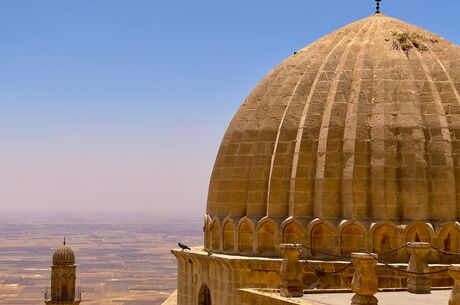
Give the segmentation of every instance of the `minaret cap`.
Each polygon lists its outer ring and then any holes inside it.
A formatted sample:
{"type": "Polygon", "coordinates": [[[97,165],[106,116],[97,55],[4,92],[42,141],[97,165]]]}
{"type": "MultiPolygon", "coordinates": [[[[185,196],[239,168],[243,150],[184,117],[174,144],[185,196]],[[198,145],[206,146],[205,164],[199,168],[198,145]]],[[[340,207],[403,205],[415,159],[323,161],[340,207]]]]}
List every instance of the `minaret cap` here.
{"type": "Polygon", "coordinates": [[[75,263],[75,256],[73,251],[70,246],[66,245],[65,239],[62,245],[54,252],[52,261],[54,266],[65,266],[74,265],[75,263]]]}

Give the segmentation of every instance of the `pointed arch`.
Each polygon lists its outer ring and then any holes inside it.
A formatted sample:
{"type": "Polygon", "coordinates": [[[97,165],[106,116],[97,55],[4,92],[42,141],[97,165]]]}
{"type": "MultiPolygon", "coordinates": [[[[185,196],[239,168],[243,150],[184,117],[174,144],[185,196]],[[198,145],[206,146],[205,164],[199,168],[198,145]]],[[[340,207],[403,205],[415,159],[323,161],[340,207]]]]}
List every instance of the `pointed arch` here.
{"type": "Polygon", "coordinates": [[[226,253],[232,253],[234,252],[235,244],[235,225],[233,219],[230,217],[226,217],[223,222],[223,251],[226,253]]]}
{"type": "Polygon", "coordinates": [[[67,274],[63,274],[61,279],[60,290],[60,301],[70,301],[70,294],[69,292],[70,288],[69,277],[67,274]]]}
{"type": "MultiPolygon", "coordinates": [[[[456,222],[450,222],[444,224],[437,229],[436,234],[436,238],[434,243],[436,247],[442,250],[449,252],[460,252],[460,225],[456,222]]],[[[443,254],[439,254],[440,261],[447,263],[453,263],[457,260],[458,262],[458,257],[454,257],[447,255],[443,254]]]]}
{"type": "Polygon", "coordinates": [[[334,226],[329,222],[324,220],[314,219],[307,227],[307,232],[309,232],[310,241],[311,255],[318,257],[323,257],[330,260],[334,251],[334,243],[336,236],[336,230],[334,226]]]}
{"type": "Polygon", "coordinates": [[[212,222],[211,227],[211,231],[212,249],[213,251],[218,252],[220,251],[220,242],[221,238],[220,237],[221,227],[219,218],[218,218],[215,216],[212,222]]]}
{"type": "MultiPolygon", "coordinates": [[[[373,253],[379,254],[388,250],[397,248],[399,246],[400,234],[400,228],[390,221],[385,220],[372,225],[369,233],[370,237],[370,243],[373,253]]],[[[397,252],[385,254],[385,258],[393,260],[397,257],[397,252]]]]}
{"type": "Polygon", "coordinates": [[[253,221],[249,218],[245,216],[238,222],[238,251],[240,254],[244,254],[248,255],[252,254],[253,250],[253,246],[254,236],[255,227],[253,221]]]}
{"type": "Polygon", "coordinates": [[[200,289],[198,295],[198,305],[212,305],[212,299],[211,292],[209,288],[206,284],[203,284],[200,289]]]}
{"type": "Polygon", "coordinates": [[[290,217],[282,223],[280,227],[280,231],[282,232],[282,243],[302,244],[306,244],[305,235],[306,234],[304,228],[300,222],[294,218],[290,217]]]}
{"type": "Polygon", "coordinates": [[[412,223],[406,227],[405,228],[403,232],[404,239],[406,243],[409,242],[419,241],[420,242],[426,242],[431,243],[434,239],[435,233],[432,225],[426,222],[418,221],[413,223],[412,223]]]}
{"type": "Polygon", "coordinates": [[[276,256],[278,243],[277,236],[279,231],[279,227],[277,222],[270,218],[266,217],[259,221],[256,227],[257,237],[257,248],[258,254],[265,256],[276,256]]]}
{"type": "Polygon", "coordinates": [[[366,251],[366,229],[363,224],[357,221],[353,220],[346,220],[348,221],[343,221],[339,227],[340,244],[341,250],[342,255],[349,255],[353,252],[361,252],[366,251]]]}

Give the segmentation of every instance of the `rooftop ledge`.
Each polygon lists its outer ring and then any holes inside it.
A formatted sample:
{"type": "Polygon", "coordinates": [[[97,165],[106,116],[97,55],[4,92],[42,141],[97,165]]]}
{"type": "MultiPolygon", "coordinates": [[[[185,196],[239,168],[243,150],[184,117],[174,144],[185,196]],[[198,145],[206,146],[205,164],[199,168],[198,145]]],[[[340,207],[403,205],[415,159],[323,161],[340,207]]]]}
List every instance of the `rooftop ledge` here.
{"type": "MultiPolygon", "coordinates": [[[[239,289],[243,300],[242,305],[246,305],[259,304],[263,305],[267,304],[286,305],[293,304],[302,305],[350,305],[352,296],[355,295],[350,291],[345,289],[323,290],[304,290],[304,297],[296,298],[289,298],[281,297],[278,289],[239,289]],[[259,303],[254,302],[259,299],[259,303]]],[[[380,304],[390,305],[405,305],[409,304],[426,305],[447,305],[450,296],[451,288],[445,288],[432,289],[431,294],[413,294],[401,289],[395,290],[383,289],[379,292],[375,294],[380,304]]]]}
{"type": "MultiPolygon", "coordinates": [[[[177,257],[184,256],[190,257],[190,256],[198,258],[202,257],[206,257],[220,259],[239,261],[243,260],[254,261],[282,262],[283,258],[282,257],[274,258],[269,258],[261,256],[251,256],[237,255],[227,254],[213,253],[209,253],[202,248],[204,247],[191,247],[190,252],[189,250],[183,251],[179,249],[172,249],[171,253],[177,257]]],[[[340,263],[348,264],[348,261],[331,261],[313,260],[309,260],[312,262],[340,263]]],[[[400,264],[406,266],[408,264],[400,264]]],[[[399,265],[397,264],[391,264],[394,265],[399,265]]]]}
{"type": "MultiPolygon", "coordinates": [[[[270,258],[259,256],[251,256],[237,255],[214,253],[209,253],[203,249],[203,247],[200,246],[196,247],[191,247],[190,252],[189,250],[183,251],[179,249],[172,249],[171,253],[177,257],[188,257],[205,258],[205,257],[217,259],[224,259],[230,261],[239,261],[244,260],[257,262],[259,261],[276,262],[280,262],[284,259],[282,257],[276,258],[270,258]]],[[[309,261],[315,263],[338,264],[348,264],[350,261],[335,260],[331,260],[309,259],[309,261]]],[[[395,267],[402,268],[406,268],[408,263],[390,263],[390,265],[395,267]]],[[[429,268],[437,268],[446,267],[450,264],[444,264],[429,264],[429,268]]],[[[382,265],[379,262],[378,265],[382,265]]]]}

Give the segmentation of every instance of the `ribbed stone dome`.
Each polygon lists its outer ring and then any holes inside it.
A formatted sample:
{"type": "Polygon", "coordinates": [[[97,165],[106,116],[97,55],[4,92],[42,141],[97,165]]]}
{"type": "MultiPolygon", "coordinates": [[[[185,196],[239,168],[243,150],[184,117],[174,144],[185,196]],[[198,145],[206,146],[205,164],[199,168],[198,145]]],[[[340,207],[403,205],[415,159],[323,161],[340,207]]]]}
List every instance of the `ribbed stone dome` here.
{"type": "Polygon", "coordinates": [[[66,245],[62,245],[54,252],[52,260],[54,266],[64,266],[75,265],[75,256],[73,251],[70,246],[66,245]]]}
{"type": "Polygon", "coordinates": [[[407,240],[427,240],[442,243],[439,234],[449,226],[449,247],[454,247],[450,239],[459,236],[457,220],[460,209],[460,48],[435,34],[396,19],[377,14],[351,24],[323,38],[292,55],[268,74],[255,88],[237,112],[226,131],[217,156],[210,183],[206,222],[206,248],[226,252],[266,255],[277,254],[279,242],[296,241],[336,253],[366,248],[376,251],[376,243],[385,248],[391,248],[407,240]],[[381,245],[374,234],[385,224],[385,244],[381,245]],[[296,225],[298,229],[286,228],[290,223],[296,225]]]}

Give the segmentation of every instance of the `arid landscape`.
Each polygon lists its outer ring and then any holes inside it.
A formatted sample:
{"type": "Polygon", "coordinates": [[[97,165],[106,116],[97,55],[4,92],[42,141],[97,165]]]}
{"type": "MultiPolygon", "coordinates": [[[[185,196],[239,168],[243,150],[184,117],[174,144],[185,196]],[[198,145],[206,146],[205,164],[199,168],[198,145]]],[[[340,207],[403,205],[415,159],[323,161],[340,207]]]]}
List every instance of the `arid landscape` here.
{"type": "Polygon", "coordinates": [[[17,305],[43,304],[43,290],[50,286],[50,272],[51,258],[54,251],[62,242],[64,235],[76,254],[78,268],[77,270],[78,284],[83,290],[83,304],[94,305],[118,304],[116,305],[152,305],[161,304],[176,287],[176,261],[170,253],[170,248],[176,248],[178,240],[190,245],[200,245],[202,241],[202,219],[198,217],[173,218],[153,216],[77,216],[70,218],[58,215],[50,216],[30,216],[0,216],[0,304],[17,305]]]}

